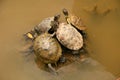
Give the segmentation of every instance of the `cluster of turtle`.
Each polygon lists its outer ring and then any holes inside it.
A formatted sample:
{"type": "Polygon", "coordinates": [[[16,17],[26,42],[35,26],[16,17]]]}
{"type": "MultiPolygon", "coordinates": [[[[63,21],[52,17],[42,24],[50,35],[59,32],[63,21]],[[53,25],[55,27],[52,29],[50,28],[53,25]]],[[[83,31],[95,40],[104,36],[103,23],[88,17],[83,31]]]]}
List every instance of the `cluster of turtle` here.
{"type": "Polygon", "coordinates": [[[61,62],[65,62],[65,57],[61,56],[64,54],[63,51],[63,46],[73,53],[73,55],[75,54],[79,54],[80,51],[83,47],[84,43],[83,38],[85,35],[84,31],[86,28],[81,19],[81,18],[78,17],[74,15],[68,13],[67,9],[63,9],[62,11],[65,17],[65,20],[67,21],[61,22],[60,21],[60,14],[54,15],[56,16],[46,18],[41,21],[38,25],[34,27],[34,29],[25,34],[26,38],[32,41],[32,45],[31,45],[34,52],[34,53],[39,60],[46,64],[47,64],[49,69],[56,73],[56,71],[52,64],[57,64],[58,61],[61,60],[61,62]]]}

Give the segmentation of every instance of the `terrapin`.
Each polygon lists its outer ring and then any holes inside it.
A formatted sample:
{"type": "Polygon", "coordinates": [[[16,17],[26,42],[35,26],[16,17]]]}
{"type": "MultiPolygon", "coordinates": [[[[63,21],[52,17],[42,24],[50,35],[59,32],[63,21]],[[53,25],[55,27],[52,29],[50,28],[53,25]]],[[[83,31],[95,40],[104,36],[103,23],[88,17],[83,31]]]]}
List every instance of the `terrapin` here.
{"type": "Polygon", "coordinates": [[[63,9],[63,11],[62,11],[65,16],[67,22],[73,26],[80,30],[85,30],[86,28],[86,27],[83,23],[83,22],[80,17],[74,16],[76,15],[70,14],[68,13],[67,9],[63,9]]]}
{"type": "Polygon", "coordinates": [[[51,65],[52,63],[56,63],[59,59],[61,57],[62,53],[61,47],[55,38],[52,38],[51,34],[45,33],[42,34],[35,38],[34,45],[33,43],[33,48],[35,52],[35,54],[39,60],[40,60],[46,64],[48,64],[48,66],[53,72],[57,72],[56,71],[51,65]]]}
{"type": "Polygon", "coordinates": [[[55,16],[46,18],[41,21],[40,24],[36,25],[33,29],[25,34],[23,35],[27,38],[25,39],[32,39],[33,40],[37,35],[38,33],[38,35],[49,31],[51,28],[51,22],[53,21],[57,21],[57,23],[60,17],[60,14],[56,14],[55,16]],[[36,33],[37,33],[37,34],[36,35],[36,33]]]}
{"type": "MultiPolygon", "coordinates": [[[[62,23],[64,22],[60,23],[57,27],[56,25],[57,28],[56,29],[54,25],[51,26],[54,26],[55,30],[54,30],[56,34],[56,37],[61,44],[71,50],[80,50],[82,48],[83,44],[83,38],[81,34],[71,25],[67,23],[62,23]]],[[[55,23],[56,23],[56,21],[52,22],[55,23]]]]}
{"type": "MultiPolygon", "coordinates": [[[[58,61],[62,54],[62,50],[60,45],[56,39],[52,37],[55,35],[53,34],[51,34],[47,33],[52,31],[49,30],[48,32],[47,30],[43,32],[42,33],[39,27],[35,27],[32,31],[27,33],[26,36],[28,38],[32,40],[32,45],[30,45],[34,47],[33,48],[34,52],[38,59],[45,63],[46,64],[48,64],[48,66],[53,72],[57,72],[56,71],[51,65],[52,63],[56,63],[58,61]],[[37,34],[36,36],[34,35],[37,34]]],[[[54,21],[58,22],[58,20],[60,16],[61,15],[55,15],[54,17],[54,21]]],[[[51,27],[51,23],[50,21],[50,25],[51,27]]]]}

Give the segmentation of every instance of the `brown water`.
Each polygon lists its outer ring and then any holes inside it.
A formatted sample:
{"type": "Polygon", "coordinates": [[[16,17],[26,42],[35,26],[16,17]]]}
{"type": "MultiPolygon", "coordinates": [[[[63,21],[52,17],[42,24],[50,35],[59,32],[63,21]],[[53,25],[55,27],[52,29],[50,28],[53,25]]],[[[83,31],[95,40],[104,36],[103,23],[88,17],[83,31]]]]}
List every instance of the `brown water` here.
{"type": "Polygon", "coordinates": [[[120,50],[119,52],[120,46],[120,36],[119,38],[120,32],[120,22],[119,24],[120,16],[120,1],[118,0],[91,0],[93,1],[87,0],[68,0],[70,1],[60,0],[57,1],[53,0],[0,0],[0,34],[1,38],[0,43],[0,80],[39,80],[70,80],[74,80],[72,79],[81,80],[90,80],[88,79],[95,80],[107,80],[113,80],[116,78],[112,75],[120,76],[120,50]],[[88,46],[90,54],[95,60],[91,59],[92,58],[89,58],[83,63],[76,62],[69,65],[58,70],[59,74],[59,76],[54,76],[49,73],[39,69],[35,63],[32,56],[27,57],[27,58],[22,54],[19,51],[24,44],[24,41],[22,41],[22,34],[28,31],[35,25],[39,23],[43,18],[54,15],[55,14],[60,12],[62,8],[66,8],[73,12],[77,15],[81,17],[87,26],[88,28],[87,33],[88,31],[89,37],[88,46]],[[95,14],[91,11],[96,3],[98,6],[98,14],[95,14]],[[109,7],[112,11],[105,16],[102,16],[102,13],[108,9],[109,7]],[[100,65],[104,65],[105,69],[100,65]],[[96,60],[100,62],[101,64],[95,61],[96,60]]]}

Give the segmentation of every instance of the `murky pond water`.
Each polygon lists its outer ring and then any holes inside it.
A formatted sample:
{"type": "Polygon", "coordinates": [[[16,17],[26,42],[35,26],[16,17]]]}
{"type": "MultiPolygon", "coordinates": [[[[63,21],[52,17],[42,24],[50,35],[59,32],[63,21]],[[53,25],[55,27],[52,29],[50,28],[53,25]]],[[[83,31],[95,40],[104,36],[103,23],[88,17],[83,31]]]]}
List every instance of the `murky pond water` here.
{"type": "Polygon", "coordinates": [[[51,0],[0,0],[0,37],[1,35],[0,44],[0,80],[31,80],[74,80],[72,79],[79,80],[90,80],[88,79],[95,80],[107,80],[113,80],[116,78],[112,75],[119,76],[120,76],[120,50],[119,52],[120,44],[120,36],[119,38],[120,32],[120,22],[119,24],[120,18],[120,1],[118,0],[91,0],[93,1],[87,0],[57,0],[59,1],[51,0]],[[92,58],[88,58],[84,63],[76,62],[62,68],[58,70],[59,74],[58,76],[51,75],[50,73],[44,71],[39,69],[34,61],[33,56],[28,56],[27,58],[22,54],[19,51],[24,44],[24,42],[22,38],[23,33],[27,32],[28,31],[35,25],[39,23],[43,18],[54,15],[55,14],[60,12],[62,8],[66,8],[70,10],[72,12],[81,17],[88,28],[87,30],[89,38],[88,44],[89,52],[92,58]],[[109,9],[111,9],[109,13],[103,14],[109,9]],[[97,7],[96,11],[92,9],[94,9],[95,5],[97,5],[97,7]],[[95,61],[99,61],[101,64],[97,62],[95,61]],[[104,69],[102,65],[104,65],[105,69],[104,69]],[[91,59],[94,58],[95,60],[91,59]]]}

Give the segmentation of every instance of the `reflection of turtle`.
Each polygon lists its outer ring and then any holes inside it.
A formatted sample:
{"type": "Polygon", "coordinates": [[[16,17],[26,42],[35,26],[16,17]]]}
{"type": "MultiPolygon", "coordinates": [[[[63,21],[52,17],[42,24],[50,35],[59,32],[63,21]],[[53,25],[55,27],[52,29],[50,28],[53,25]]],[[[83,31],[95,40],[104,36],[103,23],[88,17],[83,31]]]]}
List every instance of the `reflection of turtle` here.
{"type": "Polygon", "coordinates": [[[76,15],[70,14],[68,13],[67,9],[63,9],[63,13],[66,17],[67,22],[75,27],[80,30],[85,30],[86,28],[86,27],[83,23],[83,22],[80,17],[74,16],[76,15]]]}

